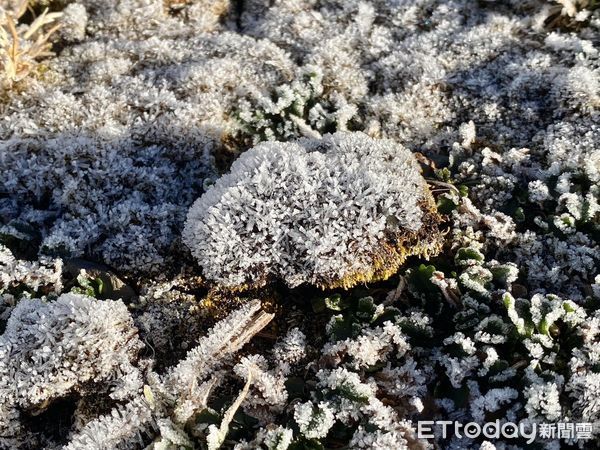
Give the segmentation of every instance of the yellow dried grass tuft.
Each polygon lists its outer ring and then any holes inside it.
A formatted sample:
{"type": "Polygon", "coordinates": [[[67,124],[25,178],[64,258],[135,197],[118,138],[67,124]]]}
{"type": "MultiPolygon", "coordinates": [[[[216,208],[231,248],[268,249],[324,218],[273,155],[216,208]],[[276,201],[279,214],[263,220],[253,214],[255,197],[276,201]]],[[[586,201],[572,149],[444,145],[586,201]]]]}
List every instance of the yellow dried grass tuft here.
{"type": "Polygon", "coordinates": [[[55,22],[63,15],[58,12],[49,12],[48,7],[29,24],[19,23],[27,11],[31,11],[28,0],[19,0],[11,10],[0,9],[0,86],[9,88],[26,77],[37,67],[39,59],[53,55],[51,51],[52,45],[49,41],[50,36],[59,29],[60,25],[55,22]]]}

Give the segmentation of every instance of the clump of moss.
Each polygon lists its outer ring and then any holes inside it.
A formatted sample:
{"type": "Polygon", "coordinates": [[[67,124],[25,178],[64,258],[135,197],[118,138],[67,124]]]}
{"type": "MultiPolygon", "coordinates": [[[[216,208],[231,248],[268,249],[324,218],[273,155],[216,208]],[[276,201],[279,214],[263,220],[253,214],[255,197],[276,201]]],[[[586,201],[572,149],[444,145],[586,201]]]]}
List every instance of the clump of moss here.
{"type": "Polygon", "coordinates": [[[438,252],[441,246],[440,219],[431,194],[412,153],[391,140],[375,140],[360,132],[328,134],[322,139],[305,139],[290,143],[273,142],[261,144],[245,153],[233,164],[231,172],[217,181],[190,209],[183,236],[184,240],[202,267],[207,279],[227,289],[238,290],[260,287],[276,279],[282,280],[291,288],[307,283],[323,288],[349,288],[359,283],[382,280],[395,273],[409,255],[428,257],[438,252]]]}

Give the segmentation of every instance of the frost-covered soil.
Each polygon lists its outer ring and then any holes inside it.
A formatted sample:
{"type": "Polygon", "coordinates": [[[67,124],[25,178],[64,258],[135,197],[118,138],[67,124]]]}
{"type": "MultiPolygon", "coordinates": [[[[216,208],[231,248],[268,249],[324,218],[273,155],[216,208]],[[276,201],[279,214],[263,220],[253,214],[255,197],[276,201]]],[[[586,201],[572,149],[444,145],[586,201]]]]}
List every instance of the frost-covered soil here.
{"type": "Polygon", "coordinates": [[[417,438],[417,420],[454,420],[462,422],[600,423],[600,9],[594,0],[449,0],[120,0],[35,1],[23,15],[14,13],[20,1],[0,0],[0,330],[0,449],[178,449],[182,448],[291,449],[441,449],[599,448],[600,425],[594,425],[589,439],[539,439],[532,445],[521,439],[417,438]],[[37,37],[31,23],[48,4],[53,13],[41,30],[62,24],[49,38],[55,56],[33,55],[37,37]],[[13,30],[24,53],[15,52],[13,30]]]}

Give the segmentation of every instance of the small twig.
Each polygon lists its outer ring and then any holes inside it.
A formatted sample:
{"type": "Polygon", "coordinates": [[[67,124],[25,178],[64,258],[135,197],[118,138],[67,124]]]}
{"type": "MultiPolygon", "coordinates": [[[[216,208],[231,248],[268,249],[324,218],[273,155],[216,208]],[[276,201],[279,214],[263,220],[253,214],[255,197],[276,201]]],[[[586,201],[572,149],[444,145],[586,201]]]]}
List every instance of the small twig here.
{"type": "Polygon", "coordinates": [[[382,304],[386,306],[392,304],[398,300],[401,296],[406,287],[406,281],[405,277],[401,276],[399,278],[399,282],[397,286],[394,290],[389,292],[386,298],[382,304]]]}
{"type": "Polygon", "coordinates": [[[267,313],[261,310],[241,332],[235,337],[231,341],[228,346],[231,352],[235,352],[243,346],[253,337],[263,329],[273,318],[274,314],[267,313]]]}
{"type": "Polygon", "coordinates": [[[456,187],[450,183],[444,182],[438,180],[426,179],[427,183],[445,187],[449,190],[452,190],[458,194],[461,192],[456,187]]]}
{"type": "Polygon", "coordinates": [[[226,411],[220,426],[217,431],[216,441],[209,445],[209,448],[219,448],[225,440],[229,430],[229,426],[235,414],[248,394],[252,381],[252,371],[249,369],[247,380],[242,390],[232,405],[226,411]]]}

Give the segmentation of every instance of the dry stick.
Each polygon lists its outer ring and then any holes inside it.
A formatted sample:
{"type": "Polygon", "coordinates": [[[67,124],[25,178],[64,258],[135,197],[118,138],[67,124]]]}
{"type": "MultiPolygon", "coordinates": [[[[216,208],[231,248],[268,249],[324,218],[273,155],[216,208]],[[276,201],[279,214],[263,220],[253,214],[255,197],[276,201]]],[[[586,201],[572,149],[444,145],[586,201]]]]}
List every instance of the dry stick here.
{"type": "Polygon", "coordinates": [[[232,347],[230,351],[234,352],[240,349],[244,345],[253,337],[257,334],[274,318],[274,314],[268,313],[260,310],[255,318],[251,319],[250,323],[243,329],[238,336],[234,337],[231,343],[232,347]]]}
{"type": "Polygon", "coordinates": [[[182,384],[181,374],[186,372],[191,373],[196,373],[198,377],[206,375],[205,371],[214,368],[214,361],[218,361],[227,355],[235,353],[270,322],[275,315],[264,312],[260,308],[260,301],[256,300],[247,305],[251,309],[241,324],[236,324],[235,328],[227,332],[228,336],[216,345],[213,345],[205,350],[210,352],[203,356],[199,355],[197,350],[202,343],[202,339],[198,346],[191,350],[183,361],[169,371],[164,380],[166,384],[175,386],[182,384]]]}
{"type": "Polygon", "coordinates": [[[386,306],[390,305],[396,302],[400,298],[406,287],[406,280],[404,276],[400,276],[398,285],[395,289],[389,292],[382,304],[386,306]]]}
{"type": "Polygon", "coordinates": [[[194,387],[189,391],[190,399],[193,404],[193,408],[191,408],[187,401],[180,405],[176,406],[171,417],[178,425],[184,426],[195,413],[199,410],[205,409],[208,403],[208,399],[218,381],[217,377],[214,376],[197,387],[197,380],[194,380],[194,387]]]}
{"type": "Polygon", "coordinates": [[[234,402],[227,410],[224,415],[223,419],[218,431],[218,440],[219,438],[218,448],[222,445],[229,430],[229,425],[233,419],[234,416],[241,404],[245,399],[249,391],[252,381],[252,372],[253,371],[249,370],[247,380],[242,390],[234,402]]]}
{"type": "Polygon", "coordinates": [[[452,185],[452,184],[436,180],[428,179],[426,179],[427,182],[431,184],[437,185],[445,187],[449,190],[453,190],[457,193],[461,193],[460,192],[456,186],[452,185]]]}
{"type": "MultiPolygon", "coordinates": [[[[227,350],[226,353],[231,354],[235,353],[248,342],[266,326],[273,318],[275,314],[270,314],[260,310],[254,317],[250,319],[249,323],[242,329],[238,335],[233,337],[229,343],[225,343],[225,346],[221,347],[212,355],[213,359],[218,357],[219,350],[222,351],[227,350]]],[[[188,395],[191,395],[198,380],[194,378],[194,385],[189,387],[188,395]]],[[[210,390],[206,396],[208,397],[210,390]]]]}

